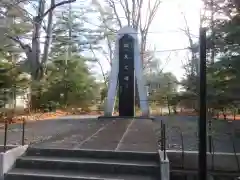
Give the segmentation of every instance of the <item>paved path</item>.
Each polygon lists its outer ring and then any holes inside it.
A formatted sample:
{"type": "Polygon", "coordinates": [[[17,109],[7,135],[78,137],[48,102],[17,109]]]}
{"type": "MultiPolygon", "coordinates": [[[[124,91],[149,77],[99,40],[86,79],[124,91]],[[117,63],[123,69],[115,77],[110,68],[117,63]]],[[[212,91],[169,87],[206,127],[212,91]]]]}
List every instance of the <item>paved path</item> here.
{"type": "Polygon", "coordinates": [[[150,152],[152,151],[156,151],[157,149],[156,136],[153,130],[153,123],[151,120],[143,119],[134,119],[129,125],[126,130],[116,149],[116,150],[121,151],[136,151],[139,149],[142,151],[150,152]]]}
{"type": "MultiPolygon", "coordinates": [[[[153,125],[147,121],[143,122],[140,120],[127,120],[126,123],[120,123],[110,125],[111,128],[105,128],[108,123],[112,122],[111,120],[105,121],[98,121],[95,117],[97,116],[66,116],[56,120],[37,121],[26,124],[25,141],[28,144],[33,144],[41,146],[72,148],[80,148],[80,146],[87,148],[98,148],[102,143],[96,143],[99,138],[103,144],[109,140],[107,138],[103,139],[102,137],[112,137],[109,147],[105,146],[100,147],[115,149],[119,143],[119,149],[122,150],[126,149],[126,143],[129,150],[140,146],[144,151],[149,151],[147,145],[144,145],[147,140],[151,139],[148,144],[154,143],[152,139],[152,133],[148,131],[149,128],[145,128],[153,125]],[[142,139],[141,143],[135,144],[137,143],[132,141],[138,139],[142,139]]],[[[158,131],[161,119],[167,123],[167,149],[186,150],[198,150],[198,130],[197,117],[172,116],[170,117],[160,115],[154,123],[155,130],[158,131]],[[184,146],[182,148],[181,131],[182,133],[184,146]]],[[[214,148],[215,152],[227,152],[234,153],[234,147],[236,152],[240,152],[240,120],[232,123],[228,123],[224,121],[213,121],[213,130],[214,148]]],[[[21,124],[13,124],[9,126],[8,135],[8,144],[15,145],[21,144],[21,124]]],[[[0,144],[3,144],[4,140],[4,129],[0,127],[0,144]]],[[[151,149],[155,149],[150,145],[151,149]]]]}
{"type": "Polygon", "coordinates": [[[86,141],[91,137],[99,132],[107,126],[111,122],[109,121],[98,121],[95,119],[91,120],[70,120],[71,128],[66,130],[62,133],[56,134],[47,140],[44,140],[41,142],[34,143],[33,146],[44,147],[63,148],[76,148],[82,143],[86,141]]]}
{"type": "Polygon", "coordinates": [[[111,122],[103,129],[97,134],[92,137],[86,142],[80,146],[78,146],[79,148],[88,149],[94,149],[111,150],[115,150],[119,143],[119,142],[121,139],[128,126],[132,121],[131,119],[128,119],[124,120],[118,120],[114,121],[110,120],[111,122]]]}
{"type": "MultiPolygon", "coordinates": [[[[97,123],[96,119],[89,119],[91,118],[85,119],[78,119],[64,118],[66,119],[57,120],[59,119],[49,120],[39,121],[27,122],[25,128],[25,143],[28,144],[50,141],[48,140],[52,139],[52,140],[57,138],[57,139],[61,138],[75,134],[84,129],[89,129],[90,127],[94,127],[106,122],[98,123],[97,123]]],[[[8,129],[7,138],[7,144],[9,144],[16,145],[21,143],[22,125],[20,124],[11,124],[13,125],[9,125],[8,129]]],[[[0,128],[0,144],[3,144],[4,138],[4,128],[0,128]]]]}
{"type": "MultiPolygon", "coordinates": [[[[89,116],[90,118],[86,119],[87,116],[67,116],[55,120],[35,121],[37,122],[26,123],[25,138],[25,143],[33,146],[54,148],[85,149],[103,149],[108,150],[141,151],[156,151],[156,143],[151,120],[133,119],[120,119],[116,120],[110,119],[102,120],[98,120],[93,116],[89,116]]],[[[21,137],[22,131],[21,124],[14,124],[9,126],[8,131],[8,138],[7,144],[17,145],[21,143],[21,137]]],[[[3,143],[4,129],[0,129],[0,139],[2,145],[3,143]]]]}
{"type": "Polygon", "coordinates": [[[99,120],[91,121],[85,121],[81,123],[81,127],[75,131],[71,131],[71,133],[63,135],[54,137],[56,138],[51,138],[42,142],[34,144],[34,146],[41,147],[67,148],[80,149],[96,149],[122,151],[149,151],[153,152],[157,150],[156,145],[155,137],[153,129],[151,120],[127,119],[120,119],[118,120],[111,120],[97,121],[99,120]]]}

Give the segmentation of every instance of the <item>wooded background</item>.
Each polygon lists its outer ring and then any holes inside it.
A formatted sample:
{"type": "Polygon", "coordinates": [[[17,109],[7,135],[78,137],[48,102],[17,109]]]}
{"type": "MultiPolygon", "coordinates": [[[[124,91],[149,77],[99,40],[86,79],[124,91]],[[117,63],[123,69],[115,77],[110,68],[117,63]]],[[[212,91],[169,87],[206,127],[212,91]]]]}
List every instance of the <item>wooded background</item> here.
{"type": "MultiPolygon", "coordinates": [[[[17,0],[11,1],[5,0],[0,2],[0,29],[1,33],[0,56],[0,76],[1,94],[0,98],[2,107],[10,103],[12,108],[16,108],[16,98],[24,95],[29,109],[33,111],[40,110],[52,110],[58,108],[81,108],[90,111],[92,107],[97,105],[96,109],[101,110],[106,96],[108,80],[108,72],[106,73],[98,55],[100,54],[112,65],[115,36],[120,27],[128,25],[136,29],[141,41],[141,56],[144,66],[144,73],[149,89],[149,102],[152,107],[166,107],[175,112],[178,107],[198,111],[198,84],[199,44],[192,35],[184,11],[182,15],[185,21],[185,28],[181,29],[189,40],[189,46],[185,48],[190,53],[184,58],[178,60],[183,62],[185,73],[184,79],[180,81],[170,72],[163,72],[165,65],[156,55],[156,50],[148,47],[147,39],[153,19],[160,18],[155,16],[161,4],[161,0],[151,0],[147,1],[139,0],[106,0],[104,4],[98,0],[86,3],[80,0],[53,0],[49,1],[43,0],[17,0]],[[99,24],[95,24],[91,17],[97,17],[99,24]],[[93,71],[94,67],[98,67],[99,72],[93,71]],[[123,10],[123,14],[118,11],[119,6],[123,10]]],[[[206,0],[202,11],[201,22],[207,29],[207,90],[208,108],[210,112],[231,112],[235,114],[239,114],[239,95],[240,85],[238,81],[240,77],[240,57],[239,53],[240,33],[240,3],[236,0],[206,0]]],[[[170,55],[166,63],[171,59],[170,55]]]]}

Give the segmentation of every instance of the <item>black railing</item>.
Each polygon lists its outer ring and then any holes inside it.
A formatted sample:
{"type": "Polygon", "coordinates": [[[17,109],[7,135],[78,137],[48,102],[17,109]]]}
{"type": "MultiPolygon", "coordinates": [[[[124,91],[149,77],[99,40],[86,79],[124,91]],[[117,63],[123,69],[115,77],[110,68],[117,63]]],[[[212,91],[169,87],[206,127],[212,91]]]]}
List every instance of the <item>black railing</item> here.
{"type": "MultiPolygon", "coordinates": [[[[170,180],[199,180],[198,177],[197,159],[196,160],[189,158],[188,153],[189,149],[184,146],[184,134],[189,132],[186,132],[178,126],[172,127],[168,125],[168,121],[161,120],[159,123],[160,127],[158,131],[159,138],[158,136],[159,149],[167,156],[170,161],[170,180]],[[182,141],[178,143],[181,144],[181,149],[177,150],[176,151],[178,155],[174,157],[174,154],[171,155],[167,153],[172,153],[176,150],[172,150],[168,151],[167,149],[169,149],[168,144],[171,139],[169,132],[169,130],[173,130],[176,134],[180,134],[178,139],[182,141]],[[195,165],[191,168],[189,160],[194,162],[195,165]],[[178,160],[178,164],[175,164],[174,160],[178,160]],[[171,161],[173,157],[174,161],[171,161]]],[[[217,139],[222,137],[218,137],[218,133],[213,133],[216,131],[215,126],[211,126],[210,130],[208,128],[209,134],[207,135],[212,137],[208,140],[208,161],[208,165],[207,174],[208,180],[240,180],[239,155],[238,156],[237,140],[235,136],[235,126],[229,135],[226,134],[225,136],[228,140],[229,145],[232,146],[232,151],[230,159],[228,163],[235,164],[230,168],[224,169],[221,163],[221,153],[216,151],[215,144],[218,145],[217,139]],[[235,170],[229,170],[233,168],[235,170]]],[[[197,157],[197,147],[195,152],[197,157]]],[[[195,139],[198,140],[198,134],[195,139]]],[[[191,151],[190,154],[194,153],[194,151],[191,151]]],[[[227,156],[230,155],[229,155],[230,152],[225,155],[227,156]]],[[[225,167],[228,167],[227,163],[225,167]]],[[[222,141],[222,139],[219,140],[222,141]]],[[[225,153],[222,153],[224,155],[225,153]]]]}
{"type": "Polygon", "coordinates": [[[7,146],[7,142],[8,128],[8,120],[6,117],[4,120],[4,149],[3,147],[4,151],[5,153],[6,151],[7,146]]]}
{"type": "MultiPolygon", "coordinates": [[[[4,140],[3,147],[3,151],[6,152],[8,148],[8,142],[7,144],[8,137],[9,121],[8,117],[7,119],[6,117],[4,120],[4,140]]],[[[22,121],[21,125],[22,129],[21,141],[21,145],[25,145],[25,128],[26,122],[25,118],[20,119],[22,120],[21,123],[22,121]]]]}
{"type": "Polygon", "coordinates": [[[22,145],[25,145],[25,125],[26,123],[25,118],[22,118],[22,145]]]}

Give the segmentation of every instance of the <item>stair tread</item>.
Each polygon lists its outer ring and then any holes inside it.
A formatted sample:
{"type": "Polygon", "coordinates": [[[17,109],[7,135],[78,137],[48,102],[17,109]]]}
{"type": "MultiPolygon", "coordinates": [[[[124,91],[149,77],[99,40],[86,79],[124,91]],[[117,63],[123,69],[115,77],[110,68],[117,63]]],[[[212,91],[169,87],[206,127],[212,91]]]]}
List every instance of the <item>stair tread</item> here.
{"type": "Polygon", "coordinates": [[[141,158],[145,160],[150,159],[154,160],[158,159],[159,154],[156,152],[152,152],[132,151],[123,151],[105,150],[85,149],[69,149],[49,148],[51,149],[45,148],[41,149],[37,148],[32,148],[31,146],[26,153],[27,156],[47,156],[45,157],[58,156],[67,157],[69,156],[75,158],[87,157],[91,157],[93,156],[96,158],[108,158],[113,157],[117,159],[132,159],[136,158],[137,159],[141,159],[141,158]]]}
{"type": "Polygon", "coordinates": [[[24,156],[19,158],[20,160],[45,161],[65,162],[77,162],[82,163],[103,164],[116,164],[121,165],[138,166],[145,166],[143,167],[150,166],[157,166],[158,168],[159,164],[157,162],[147,161],[142,161],[136,160],[138,161],[130,160],[122,160],[116,159],[118,160],[112,159],[105,159],[87,158],[77,158],[59,157],[53,157],[35,156],[24,156]]]}
{"type": "Polygon", "coordinates": [[[13,169],[6,174],[9,175],[18,175],[31,176],[35,177],[39,176],[43,178],[46,177],[63,178],[76,179],[85,178],[95,180],[155,180],[159,179],[157,177],[147,176],[132,175],[124,174],[103,174],[80,172],[62,171],[52,170],[28,169],[15,168],[13,169]]]}
{"type": "Polygon", "coordinates": [[[28,152],[31,151],[45,151],[49,152],[54,151],[52,152],[59,151],[66,153],[77,152],[81,153],[82,152],[99,153],[105,153],[122,154],[130,154],[147,155],[158,156],[158,152],[146,151],[130,151],[124,150],[118,151],[112,150],[108,150],[100,149],[102,150],[96,149],[68,149],[60,148],[50,147],[52,148],[46,147],[40,147],[42,148],[34,147],[29,147],[28,152]]]}

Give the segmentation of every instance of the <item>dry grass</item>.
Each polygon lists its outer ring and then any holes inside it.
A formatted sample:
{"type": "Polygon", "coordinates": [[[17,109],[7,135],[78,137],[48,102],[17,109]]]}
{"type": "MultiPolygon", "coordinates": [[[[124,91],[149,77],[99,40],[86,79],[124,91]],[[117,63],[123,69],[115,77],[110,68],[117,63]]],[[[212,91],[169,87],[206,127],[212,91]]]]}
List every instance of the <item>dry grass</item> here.
{"type": "Polygon", "coordinates": [[[31,113],[24,111],[18,111],[11,109],[2,109],[2,114],[0,119],[0,123],[3,123],[7,120],[9,124],[16,123],[21,123],[24,121],[35,120],[43,120],[56,118],[62,116],[68,115],[69,113],[65,111],[57,110],[56,112],[52,112],[42,113],[41,112],[35,113],[31,113]]]}

